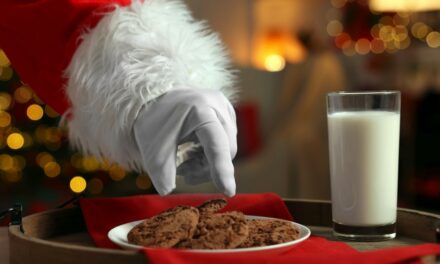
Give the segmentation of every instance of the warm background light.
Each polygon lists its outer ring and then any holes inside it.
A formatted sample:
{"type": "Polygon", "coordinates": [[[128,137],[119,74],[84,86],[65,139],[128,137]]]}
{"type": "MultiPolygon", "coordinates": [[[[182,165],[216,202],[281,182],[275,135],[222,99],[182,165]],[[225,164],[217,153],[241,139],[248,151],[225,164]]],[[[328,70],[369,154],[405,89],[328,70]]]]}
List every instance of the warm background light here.
{"type": "Polygon", "coordinates": [[[11,133],[7,138],[7,144],[9,147],[10,148],[16,150],[22,148],[24,144],[24,140],[23,136],[19,133],[11,133]]]}
{"type": "MultiPolygon", "coordinates": [[[[251,56],[250,61],[255,68],[271,72],[275,72],[282,71],[288,63],[295,64],[303,62],[307,54],[306,49],[299,39],[298,32],[294,26],[302,15],[300,10],[302,5],[299,1],[271,0],[272,1],[260,0],[253,1],[252,16],[253,25],[251,32],[250,54],[251,56]]],[[[333,32],[342,31],[341,27],[336,21],[329,25],[329,30],[333,32]]]]}
{"type": "Polygon", "coordinates": [[[27,87],[26,86],[22,86],[18,88],[17,88],[14,93],[14,98],[18,103],[22,103],[22,104],[26,103],[30,100],[32,99],[32,95],[33,95],[32,91],[27,87]]]}
{"type": "Polygon", "coordinates": [[[123,169],[116,165],[112,165],[109,170],[109,174],[111,179],[115,181],[120,181],[124,179],[126,175],[126,173],[123,169]]]}
{"type": "Polygon", "coordinates": [[[5,112],[0,110],[0,127],[3,128],[8,127],[11,123],[11,117],[9,113],[5,112]]]}
{"type": "Polygon", "coordinates": [[[40,105],[36,104],[32,104],[27,108],[27,112],[26,112],[29,119],[34,121],[38,121],[39,120],[43,117],[44,113],[43,109],[40,105]]]}
{"type": "Polygon", "coordinates": [[[370,41],[367,39],[363,38],[356,41],[355,48],[356,52],[363,55],[369,53],[370,51],[370,41]]]}
{"type": "Polygon", "coordinates": [[[85,171],[92,172],[98,170],[100,167],[100,165],[96,158],[95,158],[91,156],[85,156],[87,157],[83,157],[82,162],[82,167],[85,171]]]}
{"type": "Polygon", "coordinates": [[[344,7],[345,3],[346,5],[347,0],[331,0],[332,7],[333,5],[336,8],[340,8],[344,7]]]}
{"type": "Polygon", "coordinates": [[[46,164],[55,160],[52,155],[46,152],[40,152],[36,157],[36,163],[42,168],[43,168],[47,165],[46,164]]]}
{"type": "Polygon", "coordinates": [[[284,69],[286,63],[285,60],[282,55],[276,54],[269,54],[265,59],[264,63],[265,69],[271,72],[275,72],[280,71],[284,69]]]}
{"type": "Polygon", "coordinates": [[[1,154],[0,157],[0,169],[4,171],[7,171],[13,168],[14,161],[12,157],[9,155],[5,154],[1,154]]]}
{"type": "Polygon", "coordinates": [[[432,48],[435,48],[440,47],[440,33],[436,31],[432,31],[434,32],[430,32],[426,37],[426,41],[428,46],[432,48]]]}
{"type": "Polygon", "coordinates": [[[327,25],[327,31],[329,35],[334,37],[340,34],[343,30],[343,26],[341,22],[337,20],[331,20],[327,25]]]}
{"type": "Polygon", "coordinates": [[[136,179],[136,185],[139,189],[144,190],[146,190],[152,187],[152,185],[151,181],[149,177],[145,175],[138,175],[136,179]]]}
{"type": "Polygon", "coordinates": [[[61,168],[58,163],[54,162],[55,161],[50,161],[44,165],[44,172],[48,177],[53,178],[59,175],[61,171],[61,168]]]}
{"type": "Polygon", "coordinates": [[[427,25],[421,22],[417,22],[412,25],[411,30],[412,35],[416,38],[421,39],[425,38],[425,37],[431,30],[427,25]]]}
{"type": "Polygon", "coordinates": [[[103,188],[103,181],[98,178],[93,178],[88,182],[87,186],[88,190],[91,194],[98,194],[102,192],[103,188]]]}
{"type": "Polygon", "coordinates": [[[354,56],[356,54],[355,47],[355,42],[350,40],[347,41],[343,43],[342,49],[343,53],[347,56],[354,56]]]}
{"type": "Polygon", "coordinates": [[[382,12],[403,12],[401,11],[410,12],[436,10],[440,9],[440,1],[436,0],[370,0],[369,4],[371,9],[372,10],[382,12]]]}
{"type": "Polygon", "coordinates": [[[81,193],[82,192],[86,189],[87,185],[87,183],[85,179],[81,176],[74,176],[70,181],[70,188],[73,192],[77,193],[81,193]]]}
{"type": "Polygon", "coordinates": [[[382,53],[385,49],[385,47],[383,41],[379,39],[375,38],[371,43],[371,51],[376,54],[378,54],[382,53]]]}
{"type": "Polygon", "coordinates": [[[9,94],[5,93],[0,93],[0,110],[6,110],[10,107],[11,103],[11,96],[9,94]]]}

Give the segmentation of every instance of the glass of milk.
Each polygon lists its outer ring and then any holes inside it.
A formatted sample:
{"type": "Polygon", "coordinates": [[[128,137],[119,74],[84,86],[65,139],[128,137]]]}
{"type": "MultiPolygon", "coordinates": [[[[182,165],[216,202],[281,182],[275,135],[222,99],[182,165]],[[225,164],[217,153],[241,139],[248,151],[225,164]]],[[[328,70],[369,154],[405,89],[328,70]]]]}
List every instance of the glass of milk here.
{"type": "Polygon", "coordinates": [[[329,141],[333,229],[335,235],[340,238],[358,241],[377,241],[395,238],[396,232],[397,194],[398,176],[399,142],[400,120],[400,91],[369,91],[367,92],[339,92],[327,94],[327,113],[329,141]]]}

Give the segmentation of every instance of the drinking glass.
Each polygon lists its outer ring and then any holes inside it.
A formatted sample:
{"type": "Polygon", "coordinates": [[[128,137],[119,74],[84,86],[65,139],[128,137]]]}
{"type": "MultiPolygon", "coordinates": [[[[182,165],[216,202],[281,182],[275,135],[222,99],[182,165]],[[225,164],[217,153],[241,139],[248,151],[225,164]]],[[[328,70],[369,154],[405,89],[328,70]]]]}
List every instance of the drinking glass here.
{"type": "Polygon", "coordinates": [[[400,120],[400,91],[366,91],[364,92],[336,92],[327,94],[327,113],[329,144],[332,208],[333,227],[334,235],[340,238],[358,241],[377,241],[391,239],[396,236],[397,193],[398,179],[399,142],[400,120]]]}

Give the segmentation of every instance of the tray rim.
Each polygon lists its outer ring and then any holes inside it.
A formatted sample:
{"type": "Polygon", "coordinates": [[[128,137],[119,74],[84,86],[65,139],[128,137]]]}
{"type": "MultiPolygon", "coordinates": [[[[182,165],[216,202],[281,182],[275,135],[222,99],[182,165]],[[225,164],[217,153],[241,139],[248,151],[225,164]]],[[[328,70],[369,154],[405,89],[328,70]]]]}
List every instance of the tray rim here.
{"type": "MultiPolygon", "coordinates": [[[[51,241],[41,238],[29,236],[20,232],[19,226],[14,226],[10,225],[8,229],[9,241],[11,241],[11,236],[19,240],[24,240],[29,243],[33,243],[41,245],[45,245],[51,247],[55,249],[67,249],[71,250],[82,251],[105,254],[124,255],[128,257],[141,255],[139,251],[129,251],[118,249],[111,249],[86,246],[72,244],[68,244],[51,241]]],[[[440,224],[440,215],[428,212],[420,211],[412,209],[404,208],[398,208],[398,212],[408,213],[426,217],[431,218],[440,224]]],[[[302,203],[306,204],[308,203],[327,206],[331,205],[331,201],[327,200],[298,199],[287,198],[282,200],[287,203],[285,204],[288,206],[287,202],[294,203],[302,203]]],[[[79,209],[74,207],[72,208],[54,209],[26,216],[23,220],[32,218],[33,217],[39,217],[66,210],[79,209]]],[[[311,225],[300,223],[308,227],[316,225],[311,225]]],[[[423,240],[422,240],[418,239],[421,241],[428,242],[423,240]]]]}

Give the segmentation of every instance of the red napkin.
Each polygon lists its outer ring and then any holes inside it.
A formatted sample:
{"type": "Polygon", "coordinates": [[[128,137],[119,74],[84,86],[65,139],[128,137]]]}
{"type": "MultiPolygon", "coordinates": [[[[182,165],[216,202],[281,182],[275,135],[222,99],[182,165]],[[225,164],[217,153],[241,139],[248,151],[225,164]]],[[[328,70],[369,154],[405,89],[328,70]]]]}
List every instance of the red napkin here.
{"type": "MultiPolygon", "coordinates": [[[[440,245],[428,244],[364,252],[358,252],[346,244],[341,242],[330,241],[320,237],[312,236],[307,240],[288,249],[239,253],[192,253],[187,251],[171,249],[144,249],[143,252],[150,263],[167,263],[180,264],[191,263],[196,264],[217,263],[295,263],[391,263],[416,261],[419,256],[434,254],[440,254],[440,245]]],[[[145,195],[120,198],[105,198],[81,199],[80,204],[89,233],[97,246],[107,248],[119,248],[107,239],[107,233],[111,228],[124,223],[150,217],[164,210],[177,205],[189,205],[196,206],[207,200],[222,197],[221,195],[174,195],[163,197],[155,195],[145,195]]],[[[258,215],[293,220],[283,201],[274,194],[267,193],[265,194],[244,194],[238,195],[228,200],[228,204],[224,211],[238,210],[248,215],[258,215]]]]}

